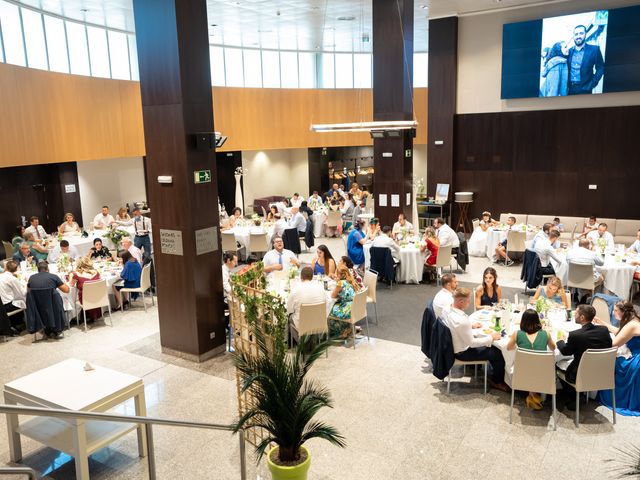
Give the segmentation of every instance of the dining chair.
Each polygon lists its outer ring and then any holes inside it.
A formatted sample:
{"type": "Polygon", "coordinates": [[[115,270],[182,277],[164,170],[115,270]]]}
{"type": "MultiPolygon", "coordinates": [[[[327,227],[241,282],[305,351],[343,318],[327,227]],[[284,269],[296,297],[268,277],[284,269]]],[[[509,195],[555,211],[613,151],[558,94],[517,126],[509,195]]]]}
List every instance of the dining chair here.
{"type": "Polygon", "coordinates": [[[603,299],[595,296],[592,300],[591,305],[596,311],[596,315],[599,319],[608,324],[611,324],[611,319],[607,302],[603,299]]]}
{"type": "Polygon", "coordinates": [[[595,289],[594,273],[594,269],[593,265],[583,265],[572,263],[568,263],[568,276],[567,287],[586,290],[591,290],[591,296],[593,297],[595,289]]]}
{"type": "Polygon", "coordinates": [[[554,352],[546,351],[536,351],[517,348],[515,355],[514,368],[513,373],[509,423],[512,423],[513,411],[516,390],[543,393],[547,394],[552,396],[552,415],[554,426],[554,432],[557,428],[556,407],[556,378],[555,357],[554,352]]]}
{"type": "Polygon", "coordinates": [[[249,250],[253,256],[255,253],[256,258],[259,258],[257,254],[260,253],[265,253],[271,249],[268,242],[266,233],[250,233],[249,244],[249,250]]]}
{"type": "Polygon", "coordinates": [[[290,346],[292,346],[294,338],[296,343],[301,336],[314,334],[319,335],[325,335],[328,339],[329,331],[327,316],[327,310],[326,301],[312,304],[302,304],[300,307],[298,325],[296,326],[293,321],[289,321],[290,333],[290,346]]]}
{"type": "MultiPolygon", "coordinates": [[[[145,314],[147,311],[147,306],[145,296],[145,292],[149,291],[152,301],[152,305],[156,306],[155,305],[153,294],[150,290],[152,285],[150,276],[151,264],[149,263],[142,268],[140,287],[136,288],[124,288],[120,289],[120,296],[123,292],[126,293],[140,293],[142,298],[143,306],[144,304],[145,314]]],[[[123,308],[124,303],[120,297],[121,312],[123,308]]]]}
{"type": "Polygon", "coordinates": [[[110,326],[113,326],[110,304],[108,295],[108,291],[105,278],[100,280],[92,281],[88,281],[83,284],[82,295],[82,301],[79,301],[79,297],[76,301],[83,309],[84,325],[84,330],[86,333],[88,329],[87,322],[86,311],[97,308],[101,309],[106,306],[109,314],[110,326]]]}
{"type": "Polygon", "coordinates": [[[441,272],[445,267],[449,267],[452,272],[451,262],[452,256],[452,247],[450,246],[440,247],[437,254],[435,266],[438,278],[438,283],[440,279],[441,272]]]}
{"type": "Polygon", "coordinates": [[[236,241],[235,236],[232,232],[222,232],[221,236],[222,240],[222,248],[223,252],[233,252],[237,253],[239,249],[236,241]]]}
{"type": "Polygon", "coordinates": [[[478,218],[476,218],[472,220],[473,231],[474,231],[479,227],[480,221],[478,218]]]}
{"type": "Polygon", "coordinates": [[[5,254],[5,259],[11,259],[14,253],[13,247],[11,243],[3,240],[2,243],[4,248],[5,254]]]}
{"type": "Polygon", "coordinates": [[[351,324],[353,337],[353,347],[355,350],[355,338],[356,334],[355,327],[356,323],[364,319],[366,324],[368,341],[370,341],[369,328],[366,306],[367,293],[368,289],[365,287],[364,289],[356,293],[352,302],[351,313],[350,318],[340,318],[329,315],[329,319],[346,323],[351,324]]]}
{"type": "MultiPolygon", "coordinates": [[[[488,368],[489,362],[486,360],[470,360],[466,361],[455,359],[453,366],[462,365],[466,370],[466,366],[473,365],[476,369],[476,375],[477,373],[477,366],[481,364],[484,368],[484,394],[487,395],[487,384],[488,368]]],[[[447,377],[447,396],[450,392],[451,371],[450,371],[447,377]]]]}
{"type": "MultiPolygon", "coordinates": [[[[526,241],[526,232],[517,231],[513,230],[509,230],[507,233],[506,258],[509,258],[509,254],[518,253],[524,254],[526,247],[525,243],[526,241]]],[[[505,266],[508,266],[506,259],[505,260],[505,266]]]]}
{"type": "Polygon", "coordinates": [[[364,284],[367,289],[367,304],[371,303],[374,305],[374,309],[376,320],[376,325],[378,325],[377,304],[377,289],[378,273],[370,269],[365,271],[363,280],[364,284]]]}

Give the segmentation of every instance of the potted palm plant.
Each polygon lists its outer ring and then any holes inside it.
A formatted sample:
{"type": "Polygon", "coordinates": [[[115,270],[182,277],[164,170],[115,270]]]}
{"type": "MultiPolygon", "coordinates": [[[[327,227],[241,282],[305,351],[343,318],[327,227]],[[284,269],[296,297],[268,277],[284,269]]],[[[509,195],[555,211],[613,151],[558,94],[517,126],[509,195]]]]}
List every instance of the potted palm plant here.
{"type": "Polygon", "coordinates": [[[258,354],[254,356],[240,352],[235,353],[235,363],[240,375],[242,392],[251,392],[254,400],[235,425],[235,431],[248,428],[263,428],[266,434],[261,442],[256,445],[257,461],[267,452],[267,461],[274,480],[306,480],[312,456],[304,443],[313,438],[321,438],[341,447],[346,445],[343,436],[333,427],[313,418],[322,407],[333,407],[329,390],[306,377],[312,365],[330,347],[330,342],[321,342],[314,346],[305,358],[304,352],[308,349],[308,337],[302,336],[293,354],[288,354],[284,348],[280,348],[259,328],[254,328],[258,354]]]}

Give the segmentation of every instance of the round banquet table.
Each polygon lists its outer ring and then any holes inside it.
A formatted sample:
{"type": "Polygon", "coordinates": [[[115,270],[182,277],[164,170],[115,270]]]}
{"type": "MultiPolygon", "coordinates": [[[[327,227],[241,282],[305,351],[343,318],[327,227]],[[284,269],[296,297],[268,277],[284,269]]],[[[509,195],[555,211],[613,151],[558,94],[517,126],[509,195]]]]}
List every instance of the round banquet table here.
{"type": "MultiPolygon", "coordinates": [[[[88,237],[83,237],[78,234],[68,234],[63,236],[69,243],[71,247],[74,247],[80,256],[86,256],[93,246],[93,242],[95,238],[100,238],[105,246],[109,249],[112,250],[116,248],[114,244],[104,235],[108,232],[105,230],[95,230],[91,232],[88,232],[88,237]]],[[[132,240],[135,238],[135,230],[133,226],[118,226],[117,228],[128,232],[132,240]]],[[[57,244],[57,240],[55,240],[50,244],[52,249],[57,244]]],[[[151,240],[152,242],[152,237],[150,235],[151,240]]]]}
{"type": "MultiPolygon", "coordinates": [[[[221,234],[230,234],[228,232],[232,232],[235,237],[236,241],[245,249],[245,254],[248,258],[252,253],[250,249],[250,235],[253,231],[251,230],[257,227],[241,226],[236,226],[226,232],[221,234]]],[[[266,232],[268,245],[270,244],[275,230],[274,225],[262,228],[266,232]]],[[[260,233],[260,230],[253,230],[256,233],[260,233]]]]}
{"type": "Polygon", "coordinates": [[[320,209],[315,211],[314,210],[312,217],[314,233],[314,237],[317,238],[324,236],[324,224],[327,218],[327,213],[325,209],[320,209]]]}
{"type": "MultiPolygon", "coordinates": [[[[286,303],[290,292],[301,282],[299,276],[293,279],[288,280],[288,271],[285,270],[284,273],[276,272],[267,276],[268,285],[267,286],[267,290],[281,297],[286,303]],[[289,289],[287,289],[287,285],[289,285],[289,289]]],[[[333,306],[336,301],[331,295],[336,284],[336,282],[328,277],[322,276],[314,276],[313,282],[317,282],[322,283],[325,278],[327,281],[327,286],[325,290],[326,308],[327,316],[329,315],[333,306]]]]}
{"type": "MultiPolygon", "coordinates": [[[[486,252],[486,256],[492,261],[495,257],[495,249],[497,245],[506,239],[508,230],[507,228],[502,228],[490,227],[487,229],[486,252]]],[[[532,241],[538,231],[531,229],[527,229],[526,236],[526,242],[532,241]]],[[[515,231],[521,231],[521,229],[516,228],[515,231]]]]}
{"type": "MultiPolygon", "coordinates": [[[[418,284],[422,279],[424,264],[429,252],[426,249],[423,253],[416,246],[417,244],[410,243],[405,246],[401,246],[400,251],[400,265],[398,266],[396,282],[401,283],[411,283],[418,284]]],[[[367,243],[363,246],[365,257],[365,268],[368,269],[370,265],[370,249],[373,243],[367,243]]]]}

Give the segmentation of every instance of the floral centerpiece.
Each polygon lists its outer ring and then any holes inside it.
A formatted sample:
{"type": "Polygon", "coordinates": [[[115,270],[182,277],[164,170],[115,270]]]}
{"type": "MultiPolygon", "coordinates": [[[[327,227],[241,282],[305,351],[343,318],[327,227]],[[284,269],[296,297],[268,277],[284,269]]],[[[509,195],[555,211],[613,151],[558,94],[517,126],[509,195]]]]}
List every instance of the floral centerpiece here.
{"type": "Polygon", "coordinates": [[[107,231],[103,236],[110,240],[115,246],[118,250],[121,245],[122,239],[129,236],[129,232],[125,230],[117,228],[114,228],[107,231]]]}
{"type": "Polygon", "coordinates": [[[534,307],[536,311],[540,316],[541,320],[547,314],[549,310],[555,306],[555,303],[550,301],[546,298],[540,296],[536,301],[534,307]]]}
{"type": "Polygon", "coordinates": [[[62,253],[59,258],[57,262],[58,272],[64,272],[68,273],[72,271],[73,269],[73,261],[68,254],[62,253]]]}
{"type": "Polygon", "coordinates": [[[241,166],[238,167],[237,166],[234,172],[234,175],[241,175],[239,176],[245,175],[248,173],[248,169],[245,168],[241,166]]]}
{"type": "Polygon", "coordinates": [[[598,238],[596,242],[596,243],[600,250],[601,254],[603,254],[605,253],[605,249],[607,246],[607,241],[603,238],[598,238]]]}

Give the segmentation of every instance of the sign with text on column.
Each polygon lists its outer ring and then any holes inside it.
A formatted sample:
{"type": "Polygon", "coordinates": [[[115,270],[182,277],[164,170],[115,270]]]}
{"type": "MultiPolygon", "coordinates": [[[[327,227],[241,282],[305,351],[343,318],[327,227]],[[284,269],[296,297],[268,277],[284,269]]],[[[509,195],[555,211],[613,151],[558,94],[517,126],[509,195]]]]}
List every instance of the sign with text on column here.
{"type": "Polygon", "coordinates": [[[160,229],[161,254],[178,255],[182,257],[183,253],[182,232],[180,230],[176,230],[160,229]]]}
{"type": "Polygon", "coordinates": [[[208,253],[216,251],[218,247],[217,227],[210,227],[194,231],[195,235],[196,253],[197,256],[208,253]]]}

